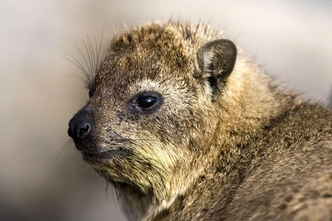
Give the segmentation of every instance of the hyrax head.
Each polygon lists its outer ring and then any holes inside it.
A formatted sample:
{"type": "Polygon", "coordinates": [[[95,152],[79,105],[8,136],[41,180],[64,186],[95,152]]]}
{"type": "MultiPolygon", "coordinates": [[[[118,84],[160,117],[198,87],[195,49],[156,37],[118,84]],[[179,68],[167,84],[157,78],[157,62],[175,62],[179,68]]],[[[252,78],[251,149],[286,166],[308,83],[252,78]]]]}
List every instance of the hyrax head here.
{"type": "Polygon", "coordinates": [[[190,178],[196,164],[203,164],[198,160],[209,151],[217,121],[218,109],[220,105],[218,100],[229,75],[232,71],[236,60],[236,47],[231,41],[223,39],[216,40],[219,36],[207,27],[200,25],[196,26],[176,24],[170,22],[166,25],[154,24],[130,30],[121,35],[114,38],[102,63],[89,84],[89,92],[90,100],[69,122],[68,134],[72,137],[77,148],[82,154],[84,159],[100,174],[112,183],[119,185],[128,185],[144,193],[151,194],[157,197],[166,197],[165,193],[171,193],[170,189],[179,190],[179,185],[184,185],[181,181],[190,178]]]}

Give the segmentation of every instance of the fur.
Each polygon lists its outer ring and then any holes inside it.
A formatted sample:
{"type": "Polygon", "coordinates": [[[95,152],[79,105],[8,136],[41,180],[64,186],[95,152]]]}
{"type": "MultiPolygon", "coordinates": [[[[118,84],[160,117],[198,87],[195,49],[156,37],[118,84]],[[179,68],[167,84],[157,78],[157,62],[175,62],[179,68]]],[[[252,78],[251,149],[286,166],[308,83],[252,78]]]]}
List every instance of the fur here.
{"type": "Polygon", "coordinates": [[[213,30],[207,25],[194,25],[171,21],[165,24],[156,22],[127,30],[113,39],[103,61],[89,82],[90,99],[85,107],[71,120],[69,133],[86,162],[115,187],[124,210],[129,220],[332,220],[332,110],[319,104],[303,101],[295,94],[288,92],[273,84],[271,78],[265,74],[231,42],[224,39],[224,35],[213,30]],[[131,108],[146,94],[158,100],[158,107],[152,111],[141,111],[131,108]],[[83,138],[75,134],[82,122],[89,122],[87,132],[83,138]]]}

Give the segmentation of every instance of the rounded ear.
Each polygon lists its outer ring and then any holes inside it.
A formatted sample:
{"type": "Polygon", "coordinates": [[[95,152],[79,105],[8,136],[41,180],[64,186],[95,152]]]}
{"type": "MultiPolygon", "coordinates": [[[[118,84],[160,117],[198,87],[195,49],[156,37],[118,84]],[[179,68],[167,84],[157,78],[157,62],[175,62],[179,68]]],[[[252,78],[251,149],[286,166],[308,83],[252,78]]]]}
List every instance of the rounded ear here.
{"type": "Polygon", "coordinates": [[[225,39],[221,39],[213,41],[207,43],[201,47],[197,55],[197,59],[200,70],[203,72],[202,75],[208,82],[212,89],[213,93],[215,93],[219,91],[220,86],[227,78],[231,73],[235,65],[237,54],[237,49],[235,45],[232,41],[225,39]]]}

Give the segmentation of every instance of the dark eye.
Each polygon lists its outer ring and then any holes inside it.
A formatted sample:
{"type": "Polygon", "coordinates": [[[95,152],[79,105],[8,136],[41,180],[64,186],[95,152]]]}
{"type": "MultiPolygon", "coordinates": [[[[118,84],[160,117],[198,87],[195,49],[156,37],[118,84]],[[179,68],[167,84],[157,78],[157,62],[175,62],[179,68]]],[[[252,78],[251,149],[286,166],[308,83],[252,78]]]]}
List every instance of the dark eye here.
{"type": "Polygon", "coordinates": [[[160,107],[162,98],[161,99],[161,95],[155,92],[144,92],[134,97],[136,98],[134,98],[132,101],[131,106],[134,111],[146,113],[151,113],[155,111],[160,107]]]}
{"type": "Polygon", "coordinates": [[[136,104],[141,108],[146,109],[152,108],[158,101],[158,98],[151,96],[144,96],[146,97],[141,97],[136,100],[136,104]]]}

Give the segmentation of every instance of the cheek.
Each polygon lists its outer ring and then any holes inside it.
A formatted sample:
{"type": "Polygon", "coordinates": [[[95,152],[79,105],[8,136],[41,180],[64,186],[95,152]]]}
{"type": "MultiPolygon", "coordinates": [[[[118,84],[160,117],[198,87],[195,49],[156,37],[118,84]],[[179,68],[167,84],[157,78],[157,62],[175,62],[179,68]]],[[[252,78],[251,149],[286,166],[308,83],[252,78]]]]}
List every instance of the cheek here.
{"type": "Polygon", "coordinates": [[[149,118],[145,119],[140,124],[141,129],[147,132],[151,135],[153,139],[157,139],[161,142],[166,144],[179,145],[187,144],[189,140],[189,133],[190,129],[193,125],[193,121],[190,115],[190,111],[186,110],[181,111],[169,109],[161,113],[157,113],[149,118]]]}
{"type": "MultiPolygon", "coordinates": [[[[171,173],[176,165],[179,165],[179,162],[185,162],[186,157],[189,152],[186,144],[178,145],[171,142],[164,142],[160,140],[154,139],[148,139],[150,140],[141,139],[133,149],[133,153],[136,157],[136,161],[142,164],[139,168],[143,165],[151,165],[151,170],[156,173],[165,175],[171,173]]],[[[146,168],[142,171],[147,171],[148,168],[146,168]]],[[[151,137],[154,135],[150,134],[149,136],[151,137]]]]}

